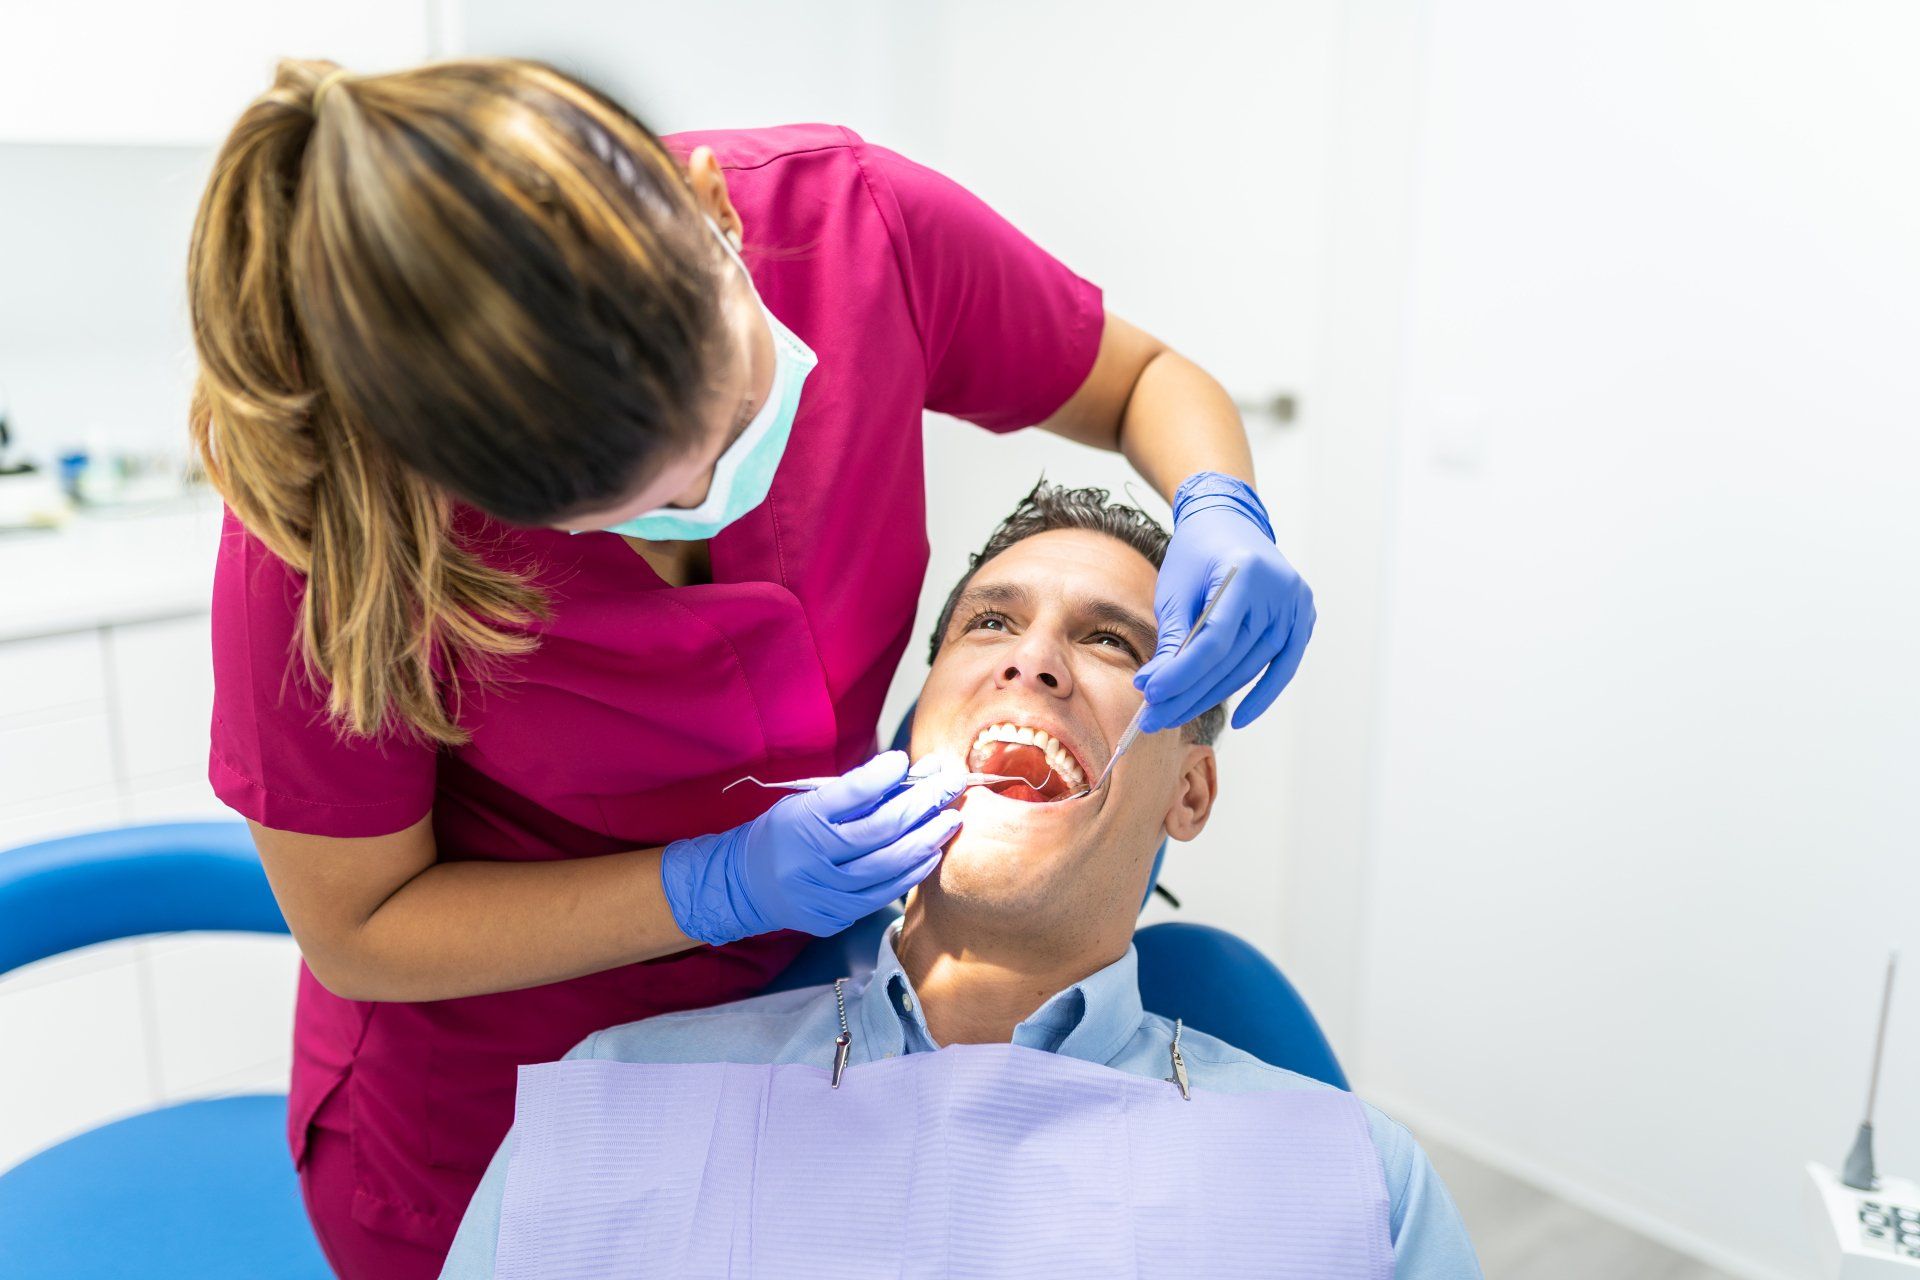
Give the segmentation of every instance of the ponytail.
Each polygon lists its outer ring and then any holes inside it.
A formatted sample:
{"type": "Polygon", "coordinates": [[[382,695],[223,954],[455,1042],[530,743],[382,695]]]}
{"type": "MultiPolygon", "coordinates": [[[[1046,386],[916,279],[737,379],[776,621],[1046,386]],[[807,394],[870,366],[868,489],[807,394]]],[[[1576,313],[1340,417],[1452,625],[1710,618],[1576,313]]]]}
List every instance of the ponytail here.
{"type": "Polygon", "coordinates": [[[440,677],[530,650],[544,600],[523,576],[485,564],[454,536],[452,499],[410,466],[319,375],[307,327],[313,273],[294,270],[311,221],[340,215],[299,198],[316,127],[335,113],[352,114],[354,85],[324,61],[282,61],[271,88],[250,104],[220,150],[195,220],[188,265],[189,312],[200,364],[189,412],[189,431],[206,473],[235,514],[261,542],[306,580],[300,608],[299,657],[342,731],[367,737],[395,730],[448,746],[466,741],[440,677]],[[324,79],[323,119],[317,126],[313,99],[324,79]]]}

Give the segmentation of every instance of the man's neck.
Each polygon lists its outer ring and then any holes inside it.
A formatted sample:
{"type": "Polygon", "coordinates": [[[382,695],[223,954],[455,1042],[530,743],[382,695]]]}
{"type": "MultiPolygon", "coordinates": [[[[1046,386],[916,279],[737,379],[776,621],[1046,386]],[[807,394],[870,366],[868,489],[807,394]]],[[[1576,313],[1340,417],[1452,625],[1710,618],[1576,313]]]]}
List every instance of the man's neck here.
{"type": "Polygon", "coordinates": [[[1056,994],[1122,958],[1131,938],[1103,936],[1102,931],[1068,924],[1021,937],[1002,937],[958,921],[917,894],[910,902],[896,942],[896,954],[919,999],[929,1032],[938,1045],[1010,1042],[1016,1026],[1056,994]]]}

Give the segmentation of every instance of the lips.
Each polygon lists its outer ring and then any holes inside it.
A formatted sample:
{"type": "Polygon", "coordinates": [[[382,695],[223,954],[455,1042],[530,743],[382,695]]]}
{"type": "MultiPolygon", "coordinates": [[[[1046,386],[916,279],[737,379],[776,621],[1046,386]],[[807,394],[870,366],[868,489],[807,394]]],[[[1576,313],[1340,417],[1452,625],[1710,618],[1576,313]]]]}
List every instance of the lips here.
{"type": "Polygon", "coordinates": [[[979,732],[968,755],[969,768],[979,772],[1013,775],[1025,781],[995,785],[1001,797],[1032,803],[1044,803],[1068,798],[1087,789],[1085,769],[1073,751],[1047,730],[1010,721],[988,725],[979,732]]]}

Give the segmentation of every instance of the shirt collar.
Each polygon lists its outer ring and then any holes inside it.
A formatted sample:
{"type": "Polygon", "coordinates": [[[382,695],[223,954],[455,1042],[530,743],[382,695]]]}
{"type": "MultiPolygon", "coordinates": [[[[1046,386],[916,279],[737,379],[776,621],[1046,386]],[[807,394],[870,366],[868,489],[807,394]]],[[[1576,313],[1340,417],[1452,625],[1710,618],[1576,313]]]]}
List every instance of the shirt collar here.
{"type": "MultiPolygon", "coordinates": [[[[1137,976],[1137,955],[1131,944],[1122,957],[1051,997],[1015,1028],[1010,1043],[1105,1065],[1118,1056],[1139,1028],[1143,1015],[1137,976]]],[[[866,1044],[855,1046],[855,1059],[869,1061],[895,1055],[939,1049],[927,1027],[920,1000],[898,959],[894,945],[901,923],[897,921],[882,934],[874,970],[859,1000],[857,1027],[866,1044]]]]}

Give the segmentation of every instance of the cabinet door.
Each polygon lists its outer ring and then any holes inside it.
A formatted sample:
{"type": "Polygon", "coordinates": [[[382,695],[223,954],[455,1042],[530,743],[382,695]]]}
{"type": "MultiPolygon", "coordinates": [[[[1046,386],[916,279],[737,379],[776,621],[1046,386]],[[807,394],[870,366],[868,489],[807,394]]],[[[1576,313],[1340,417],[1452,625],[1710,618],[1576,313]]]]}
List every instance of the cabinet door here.
{"type": "Polygon", "coordinates": [[[134,788],[149,780],[175,778],[182,770],[204,773],[213,690],[209,617],[202,616],[115,627],[107,631],[105,650],[124,771],[123,781],[134,788]]]}
{"type": "Polygon", "coordinates": [[[90,631],[0,643],[0,727],[85,706],[98,707],[105,697],[98,633],[90,631]]]}
{"type": "Polygon", "coordinates": [[[81,825],[112,820],[114,769],[98,633],[89,632],[0,643],[0,843],[13,843],[45,834],[67,818],[78,818],[81,825]]]}
{"type": "Polygon", "coordinates": [[[250,99],[269,86],[276,60],[284,56],[324,57],[356,71],[382,70],[423,60],[430,54],[428,4],[423,0],[336,0],[324,5],[277,5],[248,0],[190,0],[164,5],[107,0],[83,6],[25,3],[0,5],[0,142],[208,145],[222,138],[250,99]]]}

